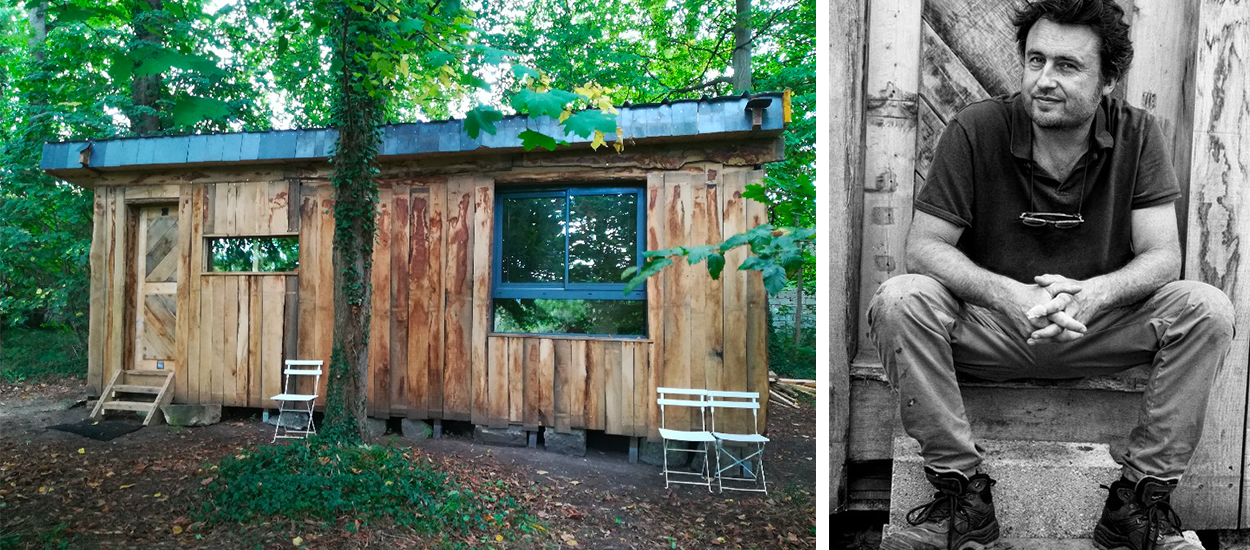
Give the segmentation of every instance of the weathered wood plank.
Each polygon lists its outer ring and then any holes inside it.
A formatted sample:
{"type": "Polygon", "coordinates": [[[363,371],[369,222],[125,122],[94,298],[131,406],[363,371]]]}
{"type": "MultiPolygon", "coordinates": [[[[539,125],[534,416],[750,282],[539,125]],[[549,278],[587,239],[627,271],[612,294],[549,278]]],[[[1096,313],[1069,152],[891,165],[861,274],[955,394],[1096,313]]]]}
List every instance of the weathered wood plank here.
{"type": "MultiPolygon", "coordinates": [[[[294,275],[285,275],[281,277],[284,288],[284,296],[282,334],[282,347],[281,354],[284,359],[300,359],[299,353],[297,348],[299,321],[298,277],[294,275]]],[[[315,393],[315,388],[309,387],[301,389],[302,392],[315,393]]]]}
{"type": "Polygon", "coordinates": [[[248,277],[237,278],[237,285],[233,308],[235,312],[236,325],[227,325],[227,329],[234,333],[234,347],[225,349],[222,353],[235,355],[232,360],[236,368],[235,393],[242,406],[257,407],[265,407],[265,404],[254,399],[251,393],[251,380],[254,375],[250,362],[251,356],[250,352],[252,328],[256,321],[253,313],[251,295],[252,279],[248,277]]]}
{"type": "MultiPolygon", "coordinates": [[[[109,188],[96,188],[93,198],[93,216],[92,243],[89,255],[90,280],[88,324],[88,368],[87,381],[89,392],[98,395],[103,391],[105,383],[104,378],[106,327],[106,313],[108,309],[109,277],[109,270],[107,265],[108,249],[111,242],[111,226],[108,216],[108,200],[109,188]]],[[[185,353],[185,344],[179,339],[179,350],[185,353]]],[[[184,361],[181,355],[178,360],[181,365],[184,361]]],[[[176,394],[181,400],[186,397],[176,394]]]]}
{"type": "MultiPolygon", "coordinates": [[[[723,388],[725,335],[724,331],[723,288],[723,276],[713,280],[703,264],[696,270],[703,279],[702,290],[704,294],[704,302],[698,324],[702,324],[705,339],[701,345],[705,387],[713,389],[723,388]]],[[[722,241],[722,215],[720,201],[720,187],[723,181],[723,167],[717,166],[709,172],[709,184],[706,192],[705,207],[708,211],[702,216],[704,227],[700,232],[706,240],[706,244],[716,244],[722,241]]]]}
{"type": "Polygon", "coordinates": [[[655,400],[648,398],[651,394],[648,384],[650,377],[650,364],[649,360],[651,344],[646,342],[637,342],[632,345],[634,353],[634,375],[630,392],[634,400],[630,434],[627,435],[642,437],[648,436],[648,403],[655,400]]]}
{"type": "MultiPolygon", "coordinates": [[[[335,230],[333,189],[327,186],[317,190],[323,215],[318,216],[320,223],[320,251],[319,260],[315,268],[319,270],[318,276],[320,293],[317,297],[317,315],[319,322],[317,329],[317,343],[318,349],[316,357],[325,361],[328,366],[331,359],[333,339],[334,293],[334,275],[332,257],[332,249],[335,230]]],[[[324,405],[329,376],[323,376],[319,383],[319,403],[324,405]]]]}
{"type": "MultiPolygon", "coordinates": [[[[264,322],[257,320],[260,325],[261,353],[258,364],[261,371],[261,382],[262,396],[267,399],[281,392],[283,360],[282,355],[282,323],[264,322]]],[[[258,277],[254,285],[261,287],[261,311],[265,319],[282,319],[285,302],[285,282],[283,276],[266,275],[258,277]]]]}
{"type": "Polygon", "coordinates": [[[538,362],[537,366],[539,386],[539,400],[538,404],[540,425],[550,427],[554,426],[555,355],[553,339],[541,338],[538,342],[538,362]]]}
{"type": "Polygon", "coordinates": [[[429,418],[428,396],[430,359],[430,343],[433,335],[435,318],[430,306],[437,289],[431,285],[431,277],[429,255],[429,195],[426,189],[412,189],[410,196],[410,206],[408,274],[408,301],[410,308],[407,326],[408,363],[407,368],[409,417],[429,418]]]}
{"type": "Polygon", "coordinates": [[[1237,334],[1210,396],[1204,435],[1180,487],[1172,498],[1173,505],[1186,519],[1186,526],[1201,529],[1243,528],[1250,525],[1250,511],[1243,510],[1245,501],[1250,495],[1244,450],[1248,424],[1246,406],[1247,376],[1246,365],[1250,359],[1250,295],[1250,268],[1242,264],[1241,236],[1250,235],[1250,218],[1244,210],[1250,205],[1247,183],[1250,179],[1250,61],[1245,54],[1250,51],[1250,4],[1225,0],[1203,0],[1200,7],[1195,77],[1196,89],[1193,118],[1192,157],[1186,277],[1201,280],[1223,289],[1233,301],[1237,334]]]}
{"type": "Polygon", "coordinates": [[[216,302],[215,286],[221,281],[221,277],[203,277],[201,282],[199,295],[201,304],[200,317],[197,321],[198,331],[200,340],[199,351],[199,369],[193,374],[197,377],[196,385],[197,393],[195,399],[195,403],[214,403],[212,395],[213,386],[212,384],[214,371],[221,368],[213,344],[213,320],[218,319],[219,308],[215,308],[216,302]]]}
{"type": "MultiPolygon", "coordinates": [[[[474,201],[472,259],[471,361],[472,419],[475,424],[485,423],[488,417],[488,379],[486,349],[486,340],[491,328],[491,284],[494,217],[494,180],[479,178],[473,183],[474,201]]],[[[547,378],[545,387],[550,388],[551,379],[547,378]]],[[[551,418],[547,416],[546,421],[550,425],[551,418]]],[[[549,389],[545,395],[551,396],[549,389]]]]}
{"type": "MultiPolygon", "coordinates": [[[[759,392],[761,406],[759,420],[761,426],[767,426],[769,407],[768,372],[769,368],[767,339],[768,333],[768,307],[767,293],[764,287],[762,277],[757,271],[749,274],[747,293],[746,329],[747,377],[748,391],[759,392]]],[[[745,204],[747,226],[752,227],[767,223],[768,217],[767,205],[748,199],[745,204]]],[[[748,176],[747,184],[763,185],[764,171],[751,171],[748,176]]]]}
{"type": "Polygon", "coordinates": [[[524,407],[526,386],[525,379],[525,338],[507,338],[508,399],[509,423],[514,424],[522,424],[525,420],[525,411],[524,407]]]}
{"type": "Polygon", "coordinates": [[[1182,196],[1177,203],[1181,242],[1186,243],[1188,228],[1188,209],[1194,124],[1194,97],[1193,88],[1200,2],[1172,2],[1139,0],[1133,6],[1130,34],[1134,47],[1135,63],[1119,87],[1124,89],[1126,100],[1154,115],[1160,127],[1180,184],[1182,196]]]}
{"type": "Polygon", "coordinates": [[[587,399],[589,395],[588,360],[588,341],[582,340],[572,340],[567,342],[569,347],[569,385],[568,420],[570,428],[579,428],[584,429],[589,427],[587,411],[587,399]]]}
{"type": "MultiPolygon", "coordinates": [[[[713,328],[718,332],[723,330],[723,327],[712,327],[711,305],[708,300],[708,287],[711,282],[705,265],[688,266],[684,278],[684,292],[691,296],[689,315],[689,350],[688,365],[689,387],[704,388],[712,388],[710,378],[719,378],[719,373],[708,372],[709,354],[722,351],[711,349],[711,344],[713,328]]],[[[714,194],[714,189],[703,181],[704,177],[700,173],[691,189],[691,203],[689,237],[689,243],[697,245],[711,244],[713,236],[709,234],[709,218],[713,217],[708,200],[710,195],[714,194]]],[[[721,286],[718,281],[717,286],[718,292],[721,286]]],[[[719,236],[719,230],[714,235],[719,236]]]]}
{"type": "MultiPolygon", "coordinates": [[[[662,384],[664,372],[663,364],[665,303],[666,271],[649,278],[646,283],[647,295],[648,336],[652,342],[649,348],[649,376],[647,382],[647,395],[648,425],[650,429],[647,435],[649,440],[658,441],[660,420],[656,389],[662,384]]],[[[646,249],[651,250],[664,249],[666,241],[664,233],[666,226],[664,215],[667,211],[665,200],[667,196],[663,173],[655,172],[647,174],[646,211],[646,249]]]]}
{"type": "Polygon", "coordinates": [[[508,371],[508,346],[506,337],[492,336],[487,339],[488,355],[488,374],[489,378],[488,391],[488,413],[487,426],[498,428],[507,426],[509,413],[508,406],[509,400],[508,371]]]}
{"type": "Polygon", "coordinates": [[[536,338],[522,338],[524,383],[522,399],[522,425],[528,429],[533,429],[540,425],[541,383],[541,372],[539,342],[536,338]]]}
{"type": "Polygon", "coordinates": [[[127,305],[125,298],[125,291],[128,280],[129,266],[134,261],[132,255],[127,254],[128,240],[134,237],[127,234],[127,223],[128,213],[124,201],[124,195],[120,189],[111,194],[110,219],[112,223],[113,241],[109,259],[109,268],[111,272],[109,314],[109,332],[106,347],[108,351],[104,373],[106,378],[111,377],[117,370],[126,368],[127,328],[134,328],[126,314],[127,305]]]}
{"type": "MultiPolygon", "coordinates": [[[[860,354],[871,353],[874,349],[865,331],[867,326],[863,318],[867,303],[881,282],[903,272],[906,233],[909,226],[913,192],[921,36],[920,2],[913,0],[891,0],[871,3],[867,79],[866,148],[875,153],[867,157],[863,184],[864,194],[860,280],[859,328],[860,354]]],[[[949,8],[949,2],[929,2],[949,8]]]]}
{"type": "MultiPolygon", "coordinates": [[[[626,413],[623,401],[624,390],[623,385],[624,356],[622,348],[624,344],[620,341],[604,342],[604,381],[605,393],[604,398],[605,424],[604,431],[609,434],[620,435],[624,433],[623,421],[626,413]]],[[[632,353],[630,359],[632,364],[632,353]]]]}
{"type": "Polygon", "coordinates": [[[391,299],[389,307],[391,308],[390,340],[391,388],[390,407],[392,416],[410,416],[408,349],[409,311],[410,307],[408,266],[410,235],[410,220],[409,209],[410,191],[408,186],[396,184],[393,189],[392,233],[390,244],[392,275],[389,279],[391,299]]]}
{"type": "MultiPolygon", "coordinates": [[[[663,386],[685,388],[695,383],[690,375],[692,291],[689,287],[694,269],[681,259],[666,269],[665,280],[663,326],[663,386]]],[[[690,175],[681,173],[665,173],[664,178],[665,201],[664,228],[665,248],[689,242],[690,234],[693,184],[690,175]]],[[[667,416],[674,429],[687,429],[691,424],[692,417],[687,413],[667,416]]]]}
{"type": "Polygon", "coordinates": [[[428,382],[427,397],[429,413],[432,417],[442,418],[444,407],[444,386],[443,381],[445,365],[446,333],[444,313],[446,305],[446,294],[444,289],[447,243],[448,184],[439,183],[430,186],[429,206],[428,259],[429,278],[427,286],[431,299],[430,305],[429,359],[427,366],[428,382]]]}
{"type": "MultiPolygon", "coordinates": [[[[321,287],[319,264],[322,258],[321,226],[319,217],[328,214],[321,211],[316,191],[307,187],[300,198],[300,228],[299,243],[300,265],[298,279],[298,289],[300,297],[298,308],[300,320],[298,327],[298,359],[319,359],[316,339],[317,327],[322,321],[317,314],[317,302],[321,287]]],[[[323,243],[327,251],[332,243],[323,243]]]]}
{"type": "Polygon", "coordinates": [[[269,399],[276,394],[266,392],[268,381],[265,379],[273,377],[267,371],[268,366],[264,364],[263,341],[263,327],[266,314],[264,308],[263,291],[260,279],[254,276],[246,277],[250,315],[247,352],[248,378],[248,389],[249,399],[261,404],[264,408],[276,407],[276,403],[269,399]]]}
{"type": "MultiPolygon", "coordinates": [[[[198,266],[192,262],[193,239],[192,232],[192,197],[193,189],[191,185],[181,185],[178,209],[179,232],[178,239],[180,255],[178,273],[179,284],[176,298],[177,310],[184,313],[177,316],[176,325],[175,359],[177,373],[174,379],[174,402],[187,403],[187,391],[188,339],[193,323],[189,313],[193,310],[192,301],[199,297],[191,295],[189,279],[198,275],[198,266]]],[[[96,307],[94,301],[94,284],[97,277],[93,276],[93,296],[92,309],[96,307]]],[[[94,275],[95,269],[93,265],[92,270],[94,275]]],[[[93,256],[95,247],[93,243],[93,256]]]]}
{"type": "Polygon", "coordinates": [[[205,219],[206,185],[191,185],[191,215],[185,220],[179,220],[191,226],[191,240],[190,253],[192,269],[183,283],[188,287],[190,305],[186,317],[190,324],[189,329],[185,334],[187,341],[187,359],[181,366],[180,375],[175,377],[175,383],[185,384],[185,398],[187,403],[200,403],[199,382],[201,360],[200,347],[201,340],[199,328],[203,326],[201,322],[202,300],[202,273],[204,265],[199,263],[204,256],[203,230],[205,219]]]}
{"type": "Polygon", "coordinates": [[[571,362],[571,340],[562,340],[553,341],[554,351],[554,384],[553,393],[554,427],[558,433],[569,433],[571,426],[571,418],[570,404],[573,399],[574,389],[570,372],[571,362]]]}
{"type": "Polygon", "coordinates": [[[445,314],[446,345],[445,349],[443,399],[443,418],[466,420],[470,419],[471,398],[472,322],[472,299],[473,217],[474,194],[472,180],[467,178],[453,178],[448,185],[448,199],[445,280],[446,297],[445,314]]]}
{"type": "Polygon", "coordinates": [[[598,430],[606,429],[606,398],[605,394],[606,388],[605,346],[607,342],[600,340],[586,342],[586,394],[585,399],[586,421],[586,428],[598,430]]]}
{"type": "MultiPolygon", "coordinates": [[[[720,387],[732,390],[743,390],[747,387],[746,324],[748,272],[737,270],[748,255],[746,249],[741,247],[727,252],[725,266],[721,277],[723,281],[723,305],[724,313],[722,327],[724,347],[723,372],[720,378],[720,387]]],[[[742,196],[748,175],[746,171],[725,173],[721,199],[722,203],[721,214],[724,220],[720,239],[727,240],[732,236],[747,231],[745,200],[742,196]]]]}
{"type": "Polygon", "coordinates": [[[995,0],[928,0],[922,3],[914,0],[904,0],[879,8],[874,4],[868,20],[872,27],[869,32],[869,108],[872,109],[872,95],[881,88],[872,85],[876,72],[873,68],[873,58],[883,53],[893,59],[916,60],[918,56],[912,46],[913,33],[919,30],[912,22],[918,18],[923,6],[923,17],[992,96],[1010,93],[1018,89],[1020,80],[1020,65],[1015,43],[1014,28],[1010,21],[1016,5],[995,0]],[[903,48],[893,52],[878,52],[880,48],[889,45],[903,48]],[[878,19],[882,16],[899,19],[892,21],[878,19]],[[904,33],[893,37],[888,35],[893,32],[904,33]]]}
{"type": "Polygon", "coordinates": [[[240,370],[237,360],[237,347],[239,319],[239,277],[221,277],[222,288],[221,293],[222,307],[219,330],[222,334],[219,365],[223,375],[222,406],[246,406],[246,397],[237,393],[239,378],[246,379],[245,368],[240,370]]]}
{"type": "Polygon", "coordinates": [[[369,363],[368,386],[370,390],[368,398],[370,416],[387,419],[390,415],[391,354],[390,349],[391,321],[391,252],[390,248],[392,237],[393,190],[389,187],[379,189],[376,237],[374,243],[371,282],[372,289],[369,340],[369,363]]]}
{"type": "Polygon", "coordinates": [[[292,202],[289,193],[289,182],[284,180],[272,180],[267,183],[266,199],[262,213],[266,232],[271,233],[283,233],[291,231],[289,222],[288,207],[292,202]]]}
{"type": "Polygon", "coordinates": [[[919,94],[920,117],[917,135],[917,155],[915,169],[919,181],[926,177],[937,141],[948,122],[966,105],[990,96],[959,58],[933,29],[929,22],[925,21],[922,25],[922,39],[920,67],[919,94]]]}

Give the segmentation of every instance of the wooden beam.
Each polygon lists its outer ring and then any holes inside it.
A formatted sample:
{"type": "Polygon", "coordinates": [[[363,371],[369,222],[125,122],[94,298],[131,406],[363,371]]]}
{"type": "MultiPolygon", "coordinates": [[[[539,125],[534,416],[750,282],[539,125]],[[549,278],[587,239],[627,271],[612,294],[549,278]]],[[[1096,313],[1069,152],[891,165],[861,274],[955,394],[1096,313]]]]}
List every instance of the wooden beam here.
{"type": "Polygon", "coordinates": [[[827,466],[830,512],[844,502],[850,407],[850,360],[855,356],[858,332],[860,231],[863,197],[859,184],[864,180],[865,72],[867,30],[867,0],[849,0],[829,3],[830,26],[826,46],[818,55],[827,54],[827,63],[818,63],[827,69],[829,77],[823,80],[829,102],[825,111],[826,165],[819,173],[826,174],[823,187],[818,195],[818,212],[824,212],[828,234],[823,240],[827,268],[818,270],[818,288],[828,289],[823,326],[827,327],[828,379],[824,387],[829,389],[829,462],[827,466]]]}
{"type": "Polygon", "coordinates": [[[1250,235],[1250,218],[1244,210],[1250,207],[1250,66],[1250,4],[1237,0],[1202,0],[1198,28],[1198,47],[1193,81],[1196,88],[1193,122],[1191,181],[1185,278],[1202,280],[1223,289],[1232,300],[1236,313],[1237,334],[1210,396],[1204,437],[1172,502],[1189,527],[1201,529],[1247,527],[1250,513],[1243,504],[1250,495],[1245,480],[1246,399],[1247,383],[1246,366],[1250,356],[1250,289],[1248,268],[1242,265],[1241,237],[1250,235]]]}

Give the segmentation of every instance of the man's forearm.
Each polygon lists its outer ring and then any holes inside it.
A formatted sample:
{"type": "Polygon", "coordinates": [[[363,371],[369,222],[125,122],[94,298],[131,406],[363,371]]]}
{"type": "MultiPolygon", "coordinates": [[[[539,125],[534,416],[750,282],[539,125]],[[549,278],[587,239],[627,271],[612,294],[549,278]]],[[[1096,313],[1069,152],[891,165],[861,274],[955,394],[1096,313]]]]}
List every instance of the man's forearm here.
{"type": "Polygon", "coordinates": [[[1005,310],[1010,301],[1012,286],[1021,284],[1002,275],[987,270],[977,265],[962,252],[946,242],[928,240],[919,242],[909,242],[908,253],[908,271],[929,276],[940,282],[955,296],[966,302],[997,310],[1005,310]]]}
{"type": "Polygon", "coordinates": [[[1157,249],[1141,253],[1119,270],[1084,281],[1080,298],[1096,310],[1103,310],[1133,304],[1146,298],[1166,283],[1176,280],[1179,276],[1180,266],[1179,251],[1172,249],[1157,249]]]}

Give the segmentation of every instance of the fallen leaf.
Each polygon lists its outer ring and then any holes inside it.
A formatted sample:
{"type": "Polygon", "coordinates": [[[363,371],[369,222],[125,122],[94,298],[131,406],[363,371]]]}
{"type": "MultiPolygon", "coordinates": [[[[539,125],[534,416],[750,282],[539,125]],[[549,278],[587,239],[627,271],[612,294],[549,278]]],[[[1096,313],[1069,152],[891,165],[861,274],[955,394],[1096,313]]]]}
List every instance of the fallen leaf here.
{"type": "Polygon", "coordinates": [[[134,484],[126,484],[128,485],[123,485],[119,486],[119,489],[126,489],[130,488],[134,486],[134,484]]]}
{"type": "Polygon", "coordinates": [[[569,482],[572,485],[578,485],[582,482],[574,480],[569,482]]]}
{"type": "Polygon", "coordinates": [[[496,535],[496,541],[498,542],[502,542],[504,539],[505,538],[501,535],[496,535]]]}
{"type": "Polygon", "coordinates": [[[158,492],[153,495],[156,498],[158,498],[162,496],[162,494],[158,492]]]}
{"type": "Polygon", "coordinates": [[[302,537],[297,536],[292,539],[292,541],[293,545],[297,547],[301,546],[303,544],[303,540],[302,537]]]}
{"type": "Polygon", "coordinates": [[[544,475],[548,473],[548,471],[542,470],[537,470],[536,473],[540,475],[544,475]]]}
{"type": "Polygon", "coordinates": [[[205,486],[209,484],[216,479],[216,476],[211,476],[209,477],[204,479],[200,482],[202,486],[205,486]]]}
{"type": "Polygon", "coordinates": [[[183,532],[183,528],[181,526],[175,525],[172,529],[172,533],[175,535],[181,534],[183,532]]]}
{"type": "Polygon", "coordinates": [[[85,448],[81,448],[77,450],[78,454],[85,454],[85,448]]]}

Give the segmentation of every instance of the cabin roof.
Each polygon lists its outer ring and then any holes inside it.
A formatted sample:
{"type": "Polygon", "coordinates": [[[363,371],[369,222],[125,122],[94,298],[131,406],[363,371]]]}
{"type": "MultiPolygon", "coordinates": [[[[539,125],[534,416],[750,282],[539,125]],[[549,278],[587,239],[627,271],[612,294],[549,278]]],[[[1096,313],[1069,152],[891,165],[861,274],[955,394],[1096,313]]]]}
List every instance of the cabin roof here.
{"type": "MultiPolygon", "coordinates": [[[[41,168],[51,174],[66,178],[110,171],[239,164],[267,164],[326,161],[337,138],[336,129],[318,128],[270,131],[56,142],[44,144],[41,168]]],[[[779,136],[789,114],[788,94],[777,92],[622,106],[617,120],[625,138],[634,142],[696,141],[779,136]]],[[[513,115],[496,122],[497,134],[482,133],[475,139],[468,136],[461,119],[388,125],[383,127],[379,161],[434,155],[484,151],[499,152],[523,150],[519,134],[528,128],[574,144],[586,144],[592,140],[561,132],[556,119],[513,115]]],[[[618,138],[610,134],[604,138],[610,142],[618,138]]]]}

